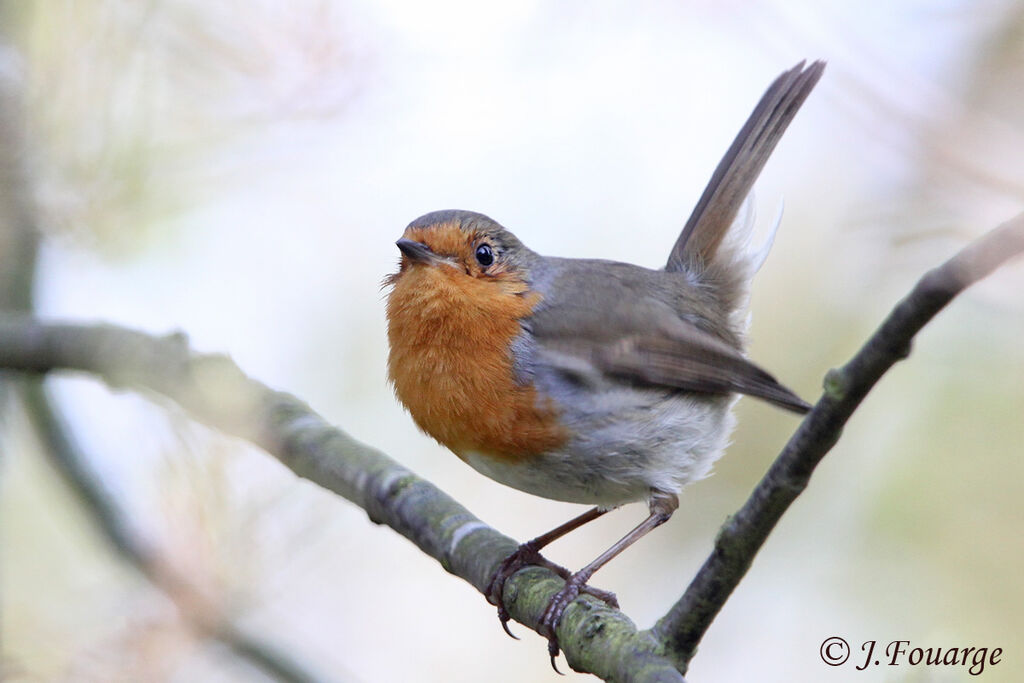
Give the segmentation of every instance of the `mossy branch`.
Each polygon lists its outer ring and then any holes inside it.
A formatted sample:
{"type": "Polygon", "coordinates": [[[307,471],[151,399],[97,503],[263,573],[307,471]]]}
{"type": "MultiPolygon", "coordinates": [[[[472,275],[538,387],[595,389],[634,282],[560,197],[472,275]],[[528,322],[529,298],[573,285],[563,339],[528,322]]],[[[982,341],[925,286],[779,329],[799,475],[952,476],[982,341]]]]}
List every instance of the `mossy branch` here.
{"type": "MultiPolygon", "coordinates": [[[[295,473],[363,507],[372,521],[390,526],[440,562],[445,569],[483,592],[501,561],[518,547],[516,542],[489,527],[445,493],[380,452],[332,426],[297,398],[271,389],[247,377],[228,357],[194,353],[181,333],[158,337],[116,326],[48,323],[21,314],[0,315],[0,368],[34,374],[60,370],[82,371],[97,376],[114,388],[128,388],[172,399],[197,421],[260,446],[295,473]]],[[[661,647],[648,632],[639,632],[626,616],[589,597],[568,608],[557,632],[569,666],[609,680],[663,682],[683,680],[673,664],[661,656],[661,647]]],[[[517,573],[506,585],[507,607],[515,620],[535,629],[547,603],[563,582],[547,569],[530,568],[517,573]]]]}

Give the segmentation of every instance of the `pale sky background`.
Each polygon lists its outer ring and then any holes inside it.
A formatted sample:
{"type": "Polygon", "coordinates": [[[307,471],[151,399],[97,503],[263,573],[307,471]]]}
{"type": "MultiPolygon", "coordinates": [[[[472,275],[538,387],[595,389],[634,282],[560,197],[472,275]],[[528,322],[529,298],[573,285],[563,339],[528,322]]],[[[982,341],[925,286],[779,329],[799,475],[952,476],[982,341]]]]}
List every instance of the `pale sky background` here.
{"type": "MultiPolygon", "coordinates": [[[[117,2],[38,8],[19,33],[45,242],[39,273],[37,308],[48,315],[77,320],[105,320],[160,333],[182,329],[199,350],[229,353],[249,375],[301,397],[335,424],[434,482],[500,531],[525,541],[579,513],[580,507],[538,499],[486,480],[418,431],[386,386],[382,279],[397,264],[396,240],[409,220],[434,209],[461,208],[486,212],[544,255],[603,257],[659,267],[718,160],[771,79],[803,58],[829,60],[824,78],[785,136],[756,189],[759,216],[767,222],[786,201],[776,246],[754,285],[751,356],[806,398],[816,399],[825,371],[844,362],[918,277],[972,237],[1019,212],[1024,196],[1024,122],[1020,115],[1021,43],[1009,28],[1020,14],[1007,2],[539,2],[361,0],[342,3],[149,2],[145,10],[117,2]]],[[[702,644],[689,680],[965,680],[965,671],[900,668],[867,672],[821,664],[817,647],[828,636],[940,646],[1004,647],[1004,663],[985,672],[984,681],[1019,680],[1024,671],[1024,542],[1020,538],[1024,385],[1024,267],[1017,263],[957,302],[920,336],[914,355],[883,380],[773,535],[702,644]]],[[[355,507],[300,480],[259,451],[209,433],[165,406],[76,377],[53,382],[77,437],[131,520],[254,629],[281,644],[330,681],[564,681],[550,670],[543,639],[513,624],[522,641],[509,640],[481,595],[355,507]]],[[[263,680],[216,649],[190,637],[168,602],[110,556],[13,421],[0,486],[4,658],[31,680],[263,680]]],[[[709,550],[717,528],[744,500],[797,423],[791,415],[743,400],[734,444],[709,479],[686,490],[676,517],[596,575],[593,584],[616,592],[625,613],[646,629],[677,599],[709,550]]],[[[634,504],[553,545],[547,556],[574,569],[588,562],[646,514],[634,504]]]]}

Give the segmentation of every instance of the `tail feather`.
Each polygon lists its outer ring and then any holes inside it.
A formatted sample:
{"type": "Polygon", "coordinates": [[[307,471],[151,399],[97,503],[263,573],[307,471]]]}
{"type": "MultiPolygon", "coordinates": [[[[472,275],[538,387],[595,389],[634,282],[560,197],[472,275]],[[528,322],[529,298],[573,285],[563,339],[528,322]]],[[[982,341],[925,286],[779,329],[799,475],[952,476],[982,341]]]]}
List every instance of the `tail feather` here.
{"type": "Polygon", "coordinates": [[[720,162],[673,248],[666,266],[667,271],[691,270],[714,262],[724,239],[769,157],[786,129],[822,75],[825,63],[816,61],[807,68],[803,61],[778,77],[769,87],[720,162]]]}
{"type": "Polygon", "coordinates": [[[749,255],[748,263],[749,269],[749,278],[758,272],[766,260],[770,252],[782,220],[784,209],[784,201],[780,201],[776,214],[767,232],[756,246],[750,245],[750,237],[748,237],[748,247],[747,252],[749,255]]]}

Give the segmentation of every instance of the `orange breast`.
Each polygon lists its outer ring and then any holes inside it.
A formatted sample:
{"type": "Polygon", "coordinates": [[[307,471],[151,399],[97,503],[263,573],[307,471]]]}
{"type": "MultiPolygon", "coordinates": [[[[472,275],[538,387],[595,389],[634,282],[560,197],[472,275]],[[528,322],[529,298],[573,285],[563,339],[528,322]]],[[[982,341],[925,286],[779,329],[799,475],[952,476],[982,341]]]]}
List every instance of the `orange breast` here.
{"type": "Polygon", "coordinates": [[[513,462],[563,445],[570,435],[559,425],[554,407],[549,401],[539,400],[534,387],[516,382],[509,344],[521,331],[518,320],[529,314],[540,299],[535,293],[526,293],[522,282],[496,282],[473,278],[448,267],[415,266],[405,269],[394,281],[387,305],[390,351],[388,369],[397,397],[406,406],[419,427],[460,456],[470,450],[513,462]]]}

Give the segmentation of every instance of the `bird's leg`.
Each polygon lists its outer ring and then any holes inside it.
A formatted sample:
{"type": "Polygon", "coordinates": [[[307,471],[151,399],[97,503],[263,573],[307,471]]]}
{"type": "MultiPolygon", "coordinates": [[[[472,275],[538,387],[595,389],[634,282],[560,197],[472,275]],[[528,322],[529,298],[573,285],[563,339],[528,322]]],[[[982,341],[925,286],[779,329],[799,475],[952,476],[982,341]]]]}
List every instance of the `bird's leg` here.
{"type": "MultiPolygon", "coordinates": [[[[570,578],[570,571],[546,559],[540,554],[540,550],[552,542],[606,513],[606,509],[594,508],[546,533],[520,545],[517,550],[505,559],[491,579],[486,592],[488,602],[497,606],[499,618],[503,628],[510,637],[517,638],[508,628],[509,614],[503,603],[503,593],[505,582],[518,571],[527,566],[539,566],[547,568],[566,580],[570,578]]],[[[586,592],[614,607],[619,606],[613,593],[587,587],[586,592]]]]}
{"type": "Polygon", "coordinates": [[[559,652],[559,647],[555,630],[566,607],[576,599],[581,592],[586,592],[586,583],[595,572],[628,547],[652,530],[667,521],[678,507],[678,498],[675,494],[657,490],[652,492],[649,505],[650,513],[646,519],[588,565],[570,576],[561,590],[552,597],[539,623],[538,632],[548,639],[551,662],[554,669],[558,671],[555,660],[559,652]]]}

